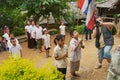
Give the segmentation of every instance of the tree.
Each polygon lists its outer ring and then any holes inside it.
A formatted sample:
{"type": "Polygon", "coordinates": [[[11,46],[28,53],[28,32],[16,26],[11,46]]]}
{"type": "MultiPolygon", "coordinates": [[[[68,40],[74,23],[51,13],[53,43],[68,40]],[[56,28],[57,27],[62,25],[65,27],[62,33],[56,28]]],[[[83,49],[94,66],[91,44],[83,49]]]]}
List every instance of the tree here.
{"type": "Polygon", "coordinates": [[[19,26],[19,27],[23,26],[23,23],[24,19],[22,14],[21,13],[21,9],[20,11],[19,6],[23,3],[21,2],[25,0],[1,0],[0,3],[0,26],[2,27],[6,25],[10,27],[11,30],[14,26],[19,26]]]}
{"type": "Polygon", "coordinates": [[[39,19],[42,15],[43,17],[44,18],[48,20],[51,13],[53,15],[56,21],[58,20],[56,19],[60,19],[63,15],[64,16],[65,13],[66,15],[66,10],[69,8],[67,4],[67,0],[27,0],[22,4],[21,9],[23,10],[27,10],[28,12],[28,16],[29,18],[32,14],[34,16],[35,20],[39,20],[39,19]]]}

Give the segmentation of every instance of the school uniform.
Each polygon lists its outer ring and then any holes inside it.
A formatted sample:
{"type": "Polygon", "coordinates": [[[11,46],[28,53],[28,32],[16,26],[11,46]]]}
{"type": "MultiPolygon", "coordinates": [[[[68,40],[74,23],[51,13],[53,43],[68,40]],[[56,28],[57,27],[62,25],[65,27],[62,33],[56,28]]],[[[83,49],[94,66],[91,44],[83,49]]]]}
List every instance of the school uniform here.
{"type": "Polygon", "coordinates": [[[10,40],[9,34],[7,33],[6,32],[3,36],[6,40],[6,41],[10,40]]]}
{"type": "Polygon", "coordinates": [[[40,48],[42,45],[42,38],[43,32],[42,34],[43,30],[41,26],[40,27],[36,27],[35,30],[37,42],[37,48],[40,48]]]}
{"type": "MultiPolygon", "coordinates": [[[[10,40],[8,40],[7,43],[7,45],[9,49],[9,51],[12,46],[13,46],[10,40]]],[[[19,44],[19,42],[17,38],[15,38],[16,44],[19,44]]]]}
{"type": "Polygon", "coordinates": [[[46,50],[49,50],[50,48],[50,35],[48,34],[44,34],[42,37],[44,41],[44,45],[46,50]]]}
{"type": "Polygon", "coordinates": [[[35,35],[35,30],[36,26],[32,26],[31,24],[30,32],[32,39],[32,43],[31,41],[32,48],[36,48],[36,44],[35,35]]]}
{"type": "MultiPolygon", "coordinates": [[[[81,39],[79,38],[77,39],[79,40],[77,40],[73,38],[72,38],[70,42],[70,72],[73,73],[76,71],[80,70],[79,69],[81,56],[81,46],[80,44],[76,51],[74,51],[74,50],[76,46],[77,44],[78,46],[78,42],[79,43],[81,39]]],[[[84,46],[84,43],[83,44],[84,46]]]]}
{"type": "MultiPolygon", "coordinates": [[[[67,68],[67,62],[68,64],[67,58],[62,58],[64,59],[56,60],[55,59],[55,63],[58,71],[63,72],[61,73],[66,74],[67,68]]],[[[62,49],[61,47],[60,49],[60,46],[58,45],[54,48],[54,52],[53,56],[56,57],[63,56],[61,55],[66,54],[67,51],[68,53],[68,48],[65,44],[62,49]]],[[[65,76],[64,79],[65,80],[65,76]]]]}
{"type": "Polygon", "coordinates": [[[25,28],[27,31],[28,43],[28,48],[32,48],[31,41],[32,43],[32,39],[30,39],[31,26],[32,25],[28,25],[26,26],[25,27],[25,28]]]}
{"type": "Polygon", "coordinates": [[[59,27],[60,31],[60,35],[61,34],[65,36],[66,35],[65,30],[66,26],[64,25],[62,25],[59,27]]]}
{"type": "Polygon", "coordinates": [[[16,59],[16,58],[20,57],[21,53],[20,51],[22,50],[21,46],[18,44],[15,45],[17,46],[11,46],[10,51],[12,55],[12,57],[16,59]]]}

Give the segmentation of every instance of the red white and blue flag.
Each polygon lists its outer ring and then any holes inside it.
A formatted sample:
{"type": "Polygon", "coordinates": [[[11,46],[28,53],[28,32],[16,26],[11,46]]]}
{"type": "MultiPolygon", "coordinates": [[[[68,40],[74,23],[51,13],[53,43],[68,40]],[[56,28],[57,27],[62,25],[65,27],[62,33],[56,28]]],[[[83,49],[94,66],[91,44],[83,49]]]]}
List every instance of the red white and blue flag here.
{"type": "Polygon", "coordinates": [[[78,0],[78,8],[80,8],[82,12],[86,14],[87,15],[86,20],[86,25],[88,29],[92,30],[94,27],[94,20],[95,6],[95,0],[78,0]]]}

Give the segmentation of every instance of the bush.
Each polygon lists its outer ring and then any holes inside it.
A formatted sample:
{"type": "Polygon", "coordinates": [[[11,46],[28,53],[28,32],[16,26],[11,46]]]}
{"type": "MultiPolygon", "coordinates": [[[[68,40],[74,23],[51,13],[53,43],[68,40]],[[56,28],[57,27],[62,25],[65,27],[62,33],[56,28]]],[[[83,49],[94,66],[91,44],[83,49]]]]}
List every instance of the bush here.
{"type": "Polygon", "coordinates": [[[52,35],[59,33],[59,30],[55,29],[51,31],[50,30],[49,34],[52,35]]]}
{"type": "Polygon", "coordinates": [[[85,29],[84,25],[79,25],[81,26],[76,26],[76,28],[79,33],[80,34],[84,34],[84,29],[85,29]]]}
{"type": "Polygon", "coordinates": [[[69,32],[74,29],[76,29],[79,33],[80,34],[84,34],[84,29],[85,29],[84,25],[79,25],[81,26],[76,26],[68,28],[68,32],[69,32]]]}
{"type": "Polygon", "coordinates": [[[12,32],[13,32],[15,36],[18,36],[26,34],[25,33],[25,32],[24,28],[21,28],[17,27],[15,28],[14,28],[12,32]]]}
{"type": "Polygon", "coordinates": [[[63,74],[57,71],[54,66],[53,66],[51,62],[50,62],[42,68],[40,69],[38,69],[33,66],[33,62],[32,62],[27,59],[19,59],[15,60],[11,58],[9,60],[5,60],[3,63],[3,64],[0,65],[0,80],[62,80],[63,76],[63,74]]]}

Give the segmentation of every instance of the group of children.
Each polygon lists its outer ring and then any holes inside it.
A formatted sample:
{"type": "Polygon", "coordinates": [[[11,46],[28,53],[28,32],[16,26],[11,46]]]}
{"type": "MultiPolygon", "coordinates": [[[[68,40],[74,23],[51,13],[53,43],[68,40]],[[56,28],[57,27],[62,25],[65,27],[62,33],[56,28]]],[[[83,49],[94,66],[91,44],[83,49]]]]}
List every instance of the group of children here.
{"type": "Polygon", "coordinates": [[[38,20],[36,23],[33,21],[30,22],[28,19],[27,24],[25,27],[26,37],[27,35],[28,41],[28,48],[32,49],[30,48],[39,49],[40,53],[43,51],[42,46],[44,46],[44,48],[46,51],[46,56],[47,58],[50,57],[49,52],[51,46],[50,45],[50,35],[48,34],[48,30],[45,28],[43,28],[40,26],[38,20]]]}
{"type": "MultiPolygon", "coordinates": [[[[31,25],[29,20],[28,22],[27,20],[27,26],[25,27],[26,33],[28,40],[28,48],[38,48],[40,51],[41,53],[42,49],[42,45],[44,42],[44,47],[46,51],[46,57],[50,57],[49,53],[50,45],[50,34],[49,36],[48,31],[45,27],[44,30],[40,25],[39,27],[39,22],[36,22],[36,25],[34,21],[33,20],[31,25]]],[[[65,80],[65,76],[67,71],[67,67],[68,59],[67,61],[68,53],[68,48],[66,44],[65,46],[65,27],[64,22],[61,22],[60,31],[61,33],[56,35],[55,40],[54,38],[54,42],[56,46],[54,49],[53,57],[55,58],[56,66],[58,71],[62,72],[64,74],[64,78],[63,79],[65,80]]],[[[76,77],[80,76],[75,72],[79,70],[79,69],[81,53],[81,48],[84,48],[84,44],[83,40],[78,37],[79,35],[79,33],[75,29],[71,31],[70,34],[72,38],[70,42],[70,72],[72,76],[78,76],[76,77]]],[[[3,35],[3,36],[5,40],[5,44],[7,45],[7,49],[12,53],[13,58],[17,58],[17,56],[21,56],[22,58],[22,49],[20,45],[18,40],[15,38],[13,33],[9,33],[9,29],[7,28],[8,31],[3,35]]],[[[0,38],[0,44],[1,42],[1,36],[0,38]]]]}
{"type": "Polygon", "coordinates": [[[5,33],[2,35],[4,36],[0,36],[0,40],[1,48],[3,51],[9,51],[12,55],[12,57],[16,59],[17,57],[21,57],[22,55],[22,49],[20,45],[18,40],[16,39],[18,38],[15,38],[13,33],[10,33],[10,31],[8,27],[5,28],[5,33]]]}

